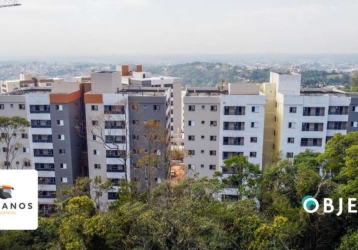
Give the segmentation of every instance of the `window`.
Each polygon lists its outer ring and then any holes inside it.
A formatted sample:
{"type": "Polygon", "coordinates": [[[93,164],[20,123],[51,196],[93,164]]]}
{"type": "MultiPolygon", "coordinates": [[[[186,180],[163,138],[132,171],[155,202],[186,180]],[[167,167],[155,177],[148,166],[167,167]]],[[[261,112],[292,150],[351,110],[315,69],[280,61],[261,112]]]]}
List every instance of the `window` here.
{"type": "Polygon", "coordinates": [[[195,111],[195,105],[189,105],[188,107],[188,111],[195,111]]]}
{"type": "Polygon", "coordinates": [[[294,143],[294,138],[290,137],[287,139],[287,143],[294,143]]]}
{"type": "Polygon", "coordinates": [[[138,110],[138,105],[137,104],[133,104],[131,105],[132,109],[133,110],[138,110]]]}
{"type": "Polygon", "coordinates": [[[201,168],[204,168],[204,164],[201,164],[201,168]]]}
{"type": "Polygon", "coordinates": [[[204,150],[201,150],[201,153],[204,154],[204,150]]]}
{"type": "Polygon", "coordinates": [[[93,135],[93,140],[96,140],[97,136],[95,135],[93,135]]]}
{"type": "Polygon", "coordinates": [[[252,113],[258,113],[259,111],[259,107],[257,106],[253,106],[252,109],[252,113]]]}
{"type": "Polygon", "coordinates": [[[295,127],[295,123],[293,122],[289,122],[288,124],[288,128],[290,128],[294,129],[295,127]]]}
{"type": "Polygon", "coordinates": [[[153,108],[154,111],[156,111],[160,110],[160,105],[154,105],[153,108]]]}
{"type": "Polygon", "coordinates": [[[257,154],[256,152],[250,152],[250,157],[252,158],[256,158],[257,154]]]}
{"type": "Polygon", "coordinates": [[[212,105],[211,107],[211,111],[217,111],[217,106],[216,105],[212,105]]]}
{"type": "Polygon", "coordinates": [[[358,127],[358,122],[351,122],[351,127],[358,127]]]}
{"type": "Polygon", "coordinates": [[[358,106],[352,106],[352,111],[354,112],[358,112],[358,106]]]}
{"type": "Polygon", "coordinates": [[[143,104],[143,109],[147,109],[148,107],[148,105],[147,104],[143,104]]]}
{"type": "Polygon", "coordinates": [[[287,152],[286,154],[286,158],[293,158],[293,153],[291,152],[287,152]]]}
{"type": "Polygon", "coordinates": [[[216,170],[216,165],[209,165],[209,169],[212,170],[216,170]]]}
{"type": "Polygon", "coordinates": [[[135,140],[139,140],[139,135],[132,135],[132,139],[135,140]]]}
{"type": "Polygon", "coordinates": [[[139,124],[139,120],[132,120],[132,124],[134,125],[138,125],[139,124]]]}
{"type": "Polygon", "coordinates": [[[64,125],[64,121],[62,120],[57,120],[57,125],[59,126],[63,126],[64,125]]]}
{"type": "Polygon", "coordinates": [[[295,107],[290,107],[289,109],[289,113],[296,113],[297,112],[297,108],[295,107]]]}
{"type": "Polygon", "coordinates": [[[61,155],[65,155],[65,149],[59,149],[59,154],[61,155]]]}
{"type": "Polygon", "coordinates": [[[91,110],[94,111],[98,111],[98,105],[91,105],[91,110]]]}
{"type": "Polygon", "coordinates": [[[30,167],[31,165],[30,161],[24,161],[24,166],[26,167],[30,167]]]}
{"type": "Polygon", "coordinates": [[[217,126],[217,121],[210,121],[210,126],[217,126]]]}
{"type": "Polygon", "coordinates": [[[67,169],[67,164],[65,163],[60,163],[60,168],[63,169],[67,169]]]}
{"type": "Polygon", "coordinates": [[[61,140],[65,140],[65,135],[58,135],[58,139],[61,140]]]}
{"type": "Polygon", "coordinates": [[[23,153],[29,153],[29,148],[27,148],[23,147],[23,153]]]}
{"type": "Polygon", "coordinates": [[[215,156],[216,154],[216,150],[210,150],[210,154],[211,156],[215,156]]]}
{"type": "Polygon", "coordinates": [[[195,136],[193,135],[189,135],[188,138],[189,141],[195,141],[195,136]]]}
{"type": "Polygon", "coordinates": [[[203,135],[201,135],[201,139],[205,139],[205,136],[203,135]]]}
{"type": "Polygon", "coordinates": [[[195,126],[195,121],[190,121],[189,119],[188,124],[188,126],[195,126]]]}
{"type": "Polygon", "coordinates": [[[25,110],[25,104],[19,104],[19,109],[21,110],[25,110]]]}
{"type": "Polygon", "coordinates": [[[251,137],[250,140],[251,143],[257,143],[257,137],[251,137]]]}
{"type": "Polygon", "coordinates": [[[27,139],[28,138],[28,134],[26,133],[22,133],[21,135],[23,139],[27,139]]]}
{"type": "Polygon", "coordinates": [[[205,110],[205,105],[203,105],[201,106],[202,110],[205,110]]]}
{"type": "Polygon", "coordinates": [[[92,126],[98,126],[99,124],[98,120],[93,120],[92,122],[92,126]]]}
{"type": "Polygon", "coordinates": [[[94,169],[101,169],[101,164],[94,164],[94,169]]]}
{"type": "Polygon", "coordinates": [[[276,122],[278,121],[278,120],[276,116],[274,118],[275,123],[276,122]]]}
{"type": "Polygon", "coordinates": [[[0,109],[4,109],[4,104],[0,104],[0,109]]]}
{"type": "Polygon", "coordinates": [[[276,131],[274,129],[273,131],[273,135],[275,136],[276,135],[276,131]]]}
{"type": "Polygon", "coordinates": [[[193,164],[188,164],[188,169],[193,170],[195,170],[195,165],[193,164]]]}
{"type": "Polygon", "coordinates": [[[210,141],[216,141],[217,139],[217,137],[215,136],[210,136],[210,141]]]}
{"type": "Polygon", "coordinates": [[[98,150],[94,150],[93,153],[94,151],[94,155],[100,155],[100,151],[98,150]]]}
{"type": "Polygon", "coordinates": [[[66,177],[61,177],[61,182],[63,183],[67,183],[68,182],[68,178],[66,177]]]}
{"type": "Polygon", "coordinates": [[[258,128],[258,122],[251,122],[251,128],[258,128]]]}
{"type": "MultiPolygon", "coordinates": [[[[63,110],[63,105],[56,105],[56,110],[61,111],[63,110]]],[[[92,110],[93,110],[93,109],[92,108],[92,110]]]]}
{"type": "Polygon", "coordinates": [[[10,104],[10,108],[13,108],[14,106],[14,104],[10,104]]]}
{"type": "Polygon", "coordinates": [[[188,155],[195,155],[195,150],[188,150],[188,155]]]}

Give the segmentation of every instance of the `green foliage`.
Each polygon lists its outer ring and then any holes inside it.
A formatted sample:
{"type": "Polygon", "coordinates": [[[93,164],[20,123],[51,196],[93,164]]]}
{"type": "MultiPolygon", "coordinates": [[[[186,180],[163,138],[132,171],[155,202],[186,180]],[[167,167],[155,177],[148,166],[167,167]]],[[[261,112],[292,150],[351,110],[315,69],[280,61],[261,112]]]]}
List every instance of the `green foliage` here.
{"type": "Polygon", "coordinates": [[[109,211],[101,212],[97,209],[97,204],[89,198],[88,185],[105,192],[109,186],[99,178],[93,180],[79,179],[74,187],[69,189],[61,211],[47,218],[40,218],[38,231],[0,231],[0,249],[34,249],[38,250],[51,249],[101,249],[105,250],[120,249],[269,249],[298,249],[311,250],[358,249],[358,219],[355,214],[348,214],[346,208],[341,216],[336,216],[336,211],[331,214],[323,214],[321,207],[316,214],[308,214],[302,208],[301,199],[307,195],[312,195],[322,204],[323,198],[332,198],[335,204],[340,196],[344,199],[358,197],[358,132],[352,132],[346,135],[337,134],[327,143],[325,152],[321,154],[307,151],[295,156],[294,160],[277,158],[274,163],[265,167],[264,171],[260,172],[257,166],[249,163],[245,157],[237,156],[225,160],[223,168],[232,172],[231,176],[220,181],[223,175],[217,172],[217,179],[185,179],[173,186],[167,180],[152,188],[150,193],[143,196],[137,192],[133,183],[124,183],[119,191],[119,199],[111,205],[109,211]],[[219,202],[218,196],[226,186],[234,182],[238,187],[239,200],[219,202]]]}
{"type": "Polygon", "coordinates": [[[350,86],[353,91],[358,91],[358,74],[357,74],[353,76],[352,76],[350,80],[350,86]]]}
{"type": "MultiPolygon", "coordinates": [[[[241,82],[253,82],[258,83],[265,82],[269,82],[270,68],[259,69],[261,68],[253,69],[249,69],[245,67],[219,63],[194,62],[190,63],[165,66],[146,66],[145,68],[154,74],[161,75],[167,75],[181,77],[183,78],[183,82],[191,86],[213,86],[220,85],[223,80],[230,83],[241,82]]],[[[338,73],[334,71],[330,73],[325,71],[313,70],[300,72],[302,75],[302,86],[317,86],[323,83],[327,85],[348,85],[350,81],[350,77],[348,73],[338,73]]]]}

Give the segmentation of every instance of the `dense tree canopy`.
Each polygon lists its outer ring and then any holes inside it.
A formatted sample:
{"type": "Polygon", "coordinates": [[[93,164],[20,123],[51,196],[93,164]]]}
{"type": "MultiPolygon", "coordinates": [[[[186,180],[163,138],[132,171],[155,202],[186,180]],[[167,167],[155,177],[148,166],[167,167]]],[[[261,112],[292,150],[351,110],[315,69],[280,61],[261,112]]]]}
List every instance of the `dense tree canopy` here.
{"type": "Polygon", "coordinates": [[[337,216],[338,205],[331,214],[323,213],[322,206],[315,214],[308,214],[302,209],[301,199],[307,195],[312,195],[321,203],[324,198],[332,198],[335,205],[341,197],[346,204],[349,197],[358,198],[358,173],[357,169],[358,157],[358,131],[347,135],[336,135],[327,143],[325,152],[321,154],[307,151],[296,156],[294,160],[282,159],[266,167],[263,172],[258,171],[257,166],[248,163],[245,157],[236,156],[225,161],[224,167],[231,171],[234,177],[222,182],[222,175],[215,179],[185,179],[174,186],[165,181],[153,188],[146,198],[134,192],[132,184],[124,185],[119,191],[119,199],[112,204],[107,212],[99,212],[95,203],[88,196],[88,180],[80,180],[67,193],[68,197],[61,202],[61,209],[51,216],[40,218],[38,231],[0,231],[0,249],[44,249],[201,249],[302,249],[309,250],[358,249],[358,219],[356,214],[348,214],[346,205],[341,216],[337,216]],[[243,193],[239,201],[218,201],[218,194],[230,181],[234,181],[239,186],[248,185],[256,191],[243,193]]]}

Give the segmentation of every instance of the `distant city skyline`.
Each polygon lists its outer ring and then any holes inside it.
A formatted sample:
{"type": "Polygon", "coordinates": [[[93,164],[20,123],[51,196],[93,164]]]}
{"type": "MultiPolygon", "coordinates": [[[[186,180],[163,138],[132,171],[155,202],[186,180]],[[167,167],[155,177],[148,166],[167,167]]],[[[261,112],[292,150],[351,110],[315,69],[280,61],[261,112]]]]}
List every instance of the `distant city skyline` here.
{"type": "Polygon", "coordinates": [[[210,54],[281,53],[285,54],[338,53],[350,54],[358,52],[358,29],[355,16],[358,10],[358,2],[351,0],[340,2],[329,0],[302,0],[296,3],[280,0],[263,1],[259,0],[253,2],[228,0],[224,1],[202,0],[191,1],[187,0],[177,1],[151,0],[79,0],[75,1],[69,0],[56,1],[52,0],[20,0],[22,7],[0,9],[2,23],[0,30],[2,35],[0,53],[2,58],[11,58],[103,56],[117,55],[122,56],[136,55],[143,56],[149,55],[184,54],[190,55],[210,54]]]}

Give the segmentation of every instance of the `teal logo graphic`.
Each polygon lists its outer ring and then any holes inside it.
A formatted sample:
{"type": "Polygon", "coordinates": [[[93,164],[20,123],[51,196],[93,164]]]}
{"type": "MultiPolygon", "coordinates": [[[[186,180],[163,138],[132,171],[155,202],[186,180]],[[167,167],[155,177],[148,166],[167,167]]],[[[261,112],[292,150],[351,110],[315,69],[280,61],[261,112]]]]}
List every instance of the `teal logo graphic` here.
{"type": "Polygon", "coordinates": [[[305,211],[309,213],[313,213],[317,211],[319,208],[319,204],[317,200],[311,196],[308,195],[308,196],[303,197],[302,202],[303,207],[305,211]]]}

